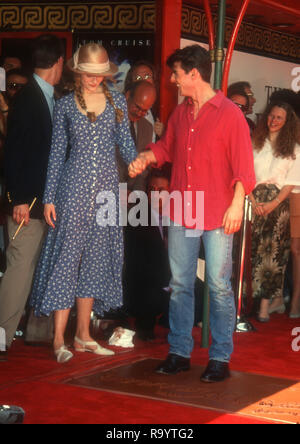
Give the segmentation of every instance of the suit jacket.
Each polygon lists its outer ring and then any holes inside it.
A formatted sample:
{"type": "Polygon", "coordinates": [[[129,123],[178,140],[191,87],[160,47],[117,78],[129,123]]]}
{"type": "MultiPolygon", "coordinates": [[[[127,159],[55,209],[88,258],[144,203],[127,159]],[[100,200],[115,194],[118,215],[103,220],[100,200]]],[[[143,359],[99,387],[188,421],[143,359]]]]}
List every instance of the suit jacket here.
{"type": "Polygon", "coordinates": [[[162,238],[159,227],[155,226],[151,226],[151,211],[149,208],[149,226],[145,227],[142,226],[134,227],[129,226],[125,228],[125,258],[124,277],[126,282],[126,286],[130,287],[131,292],[141,295],[146,289],[151,293],[156,292],[165,287],[169,286],[171,275],[167,248],[162,238]]]}
{"type": "Polygon", "coordinates": [[[15,102],[8,119],[8,128],[4,151],[4,173],[6,189],[6,198],[9,192],[9,203],[7,209],[10,214],[14,205],[30,204],[35,197],[38,199],[31,213],[31,218],[43,218],[43,207],[42,202],[46,180],[48,161],[51,146],[52,128],[52,121],[49,108],[45,96],[36,81],[32,79],[20,92],[15,102]]]}

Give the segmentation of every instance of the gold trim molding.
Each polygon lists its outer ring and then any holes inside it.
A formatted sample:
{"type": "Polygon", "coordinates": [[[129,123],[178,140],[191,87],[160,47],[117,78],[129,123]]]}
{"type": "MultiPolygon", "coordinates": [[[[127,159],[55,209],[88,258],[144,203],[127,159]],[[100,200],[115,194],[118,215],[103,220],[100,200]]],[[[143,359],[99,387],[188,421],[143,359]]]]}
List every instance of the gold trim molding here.
{"type": "MultiPolygon", "coordinates": [[[[144,1],[119,2],[115,0],[94,2],[88,1],[81,3],[70,0],[64,3],[57,1],[43,0],[42,4],[34,3],[30,0],[19,2],[12,0],[0,5],[0,32],[29,31],[72,31],[76,32],[97,31],[121,33],[140,32],[153,34],[155,30],[155,0],[144,1]]],[[[299,63],[300,59],[300,38],[290,35],[270,30],[254,24],[243,23],[238,36],[237,48],[248,52],[299,63]]],[[[182,36],[192,40],[208,41],[208,29],[205,12],[192,6],[183,5],[182,12],[182,36]]],[[[234,19],[226,18],[226,42],[229,41],[234,25],[234,19]]],[[[215,15],[214,20],[217,27],[217,19],[215,15]]]]}
{"type": "Polygon", "coordinates": [[[50,2],[51,4],[40,5],[34,4],[8,4],[0,6],[0,30],[5,31],[66,31],[70,30],[79,31],[97,30],[110,31],[148,31],[153,32],[155,27],[155,9],[152,2],[151,4],[136,2],[125,3],[111,2],[108,6],[107,2],[101,2],[93,3],[89,2],[82,4],[75,3],[71,4],[63,4],[50,2]]]}

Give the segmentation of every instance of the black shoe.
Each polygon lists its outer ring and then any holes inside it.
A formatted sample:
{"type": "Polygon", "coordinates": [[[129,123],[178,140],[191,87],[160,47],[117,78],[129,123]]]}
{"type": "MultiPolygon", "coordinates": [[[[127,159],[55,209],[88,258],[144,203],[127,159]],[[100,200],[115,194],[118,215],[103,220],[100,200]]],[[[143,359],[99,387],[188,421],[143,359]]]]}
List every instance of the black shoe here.
{"type": "Polygon", "coordinates": [[[155,340],[155,338],[156,338],[153,330],[139,330],[136,332],[137,338],[145,342],[150,342],[155,340]]]}
{"type": "Polygon", "coordinates": [[[190,370],[190,360],[189,358],[185,358],[178,355],[173,354],[169,354],[166,360],[156,369],[156,373],[170,375],[174,375],[182,371],[186,371],[190,370]]]}
{"type": "Polygon", "coordinates": [[[230,377],[229,365],[228,363],[220,362],[221,361],[210,360],[208,365],[205,371],[201,377],[201,381],[207,383],[221,382],[230,377]]]}

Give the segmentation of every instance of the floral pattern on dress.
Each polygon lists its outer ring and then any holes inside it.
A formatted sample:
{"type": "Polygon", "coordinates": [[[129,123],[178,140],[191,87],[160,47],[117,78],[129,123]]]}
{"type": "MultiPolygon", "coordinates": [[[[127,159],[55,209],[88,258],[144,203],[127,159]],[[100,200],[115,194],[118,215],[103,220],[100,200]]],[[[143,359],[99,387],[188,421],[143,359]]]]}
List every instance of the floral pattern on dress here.
{"type": "Polygon", "coordinates": [[[123,110],[125,117],[120,124],[116,122],[115,110],[107,100],[105,111],[97,118],[96,123],[91,123],[78,107],[73,93],[58,101],[55,109],[52,146],[49,161],[46,186],[43,203],[54,203],[56,209],[57,219],[55,223],[55,229],[49,228],[35,276],[31,298],[31,304],[35,309],[36,315],[49,315],[54,311],[72,308],[76,298],[94,298],[94,310],[98,315],[122,305],[123,232],[117,219],[117,226],[98,226],[97,216],[101,203],[97,203],[97,195],[102,191],[113,192],[117,203],[116,215],[119,211],[119,179],[115,156],[116,144],[120,149],[120,153],[126,162],[130,163],[137,155],[130,131],[127,110],[127,104],[124,96],[116,92],[112,92],[113,99],[117,107],[123,110]]]}
{"type": "MultiPolygon", "coordinates": [[[[252,282],[253,298],[259,298],[270,299],[282,297],[285,272],[289,257],[290,249],[289,199],[286,199],[271,213],[267,217],[255,216],[252,228],[252,282]]],[[[259,185],[253,192],[255,198],[258,203],[272,201],[277,197],[280,191],[275,185],[259,185]]]]}

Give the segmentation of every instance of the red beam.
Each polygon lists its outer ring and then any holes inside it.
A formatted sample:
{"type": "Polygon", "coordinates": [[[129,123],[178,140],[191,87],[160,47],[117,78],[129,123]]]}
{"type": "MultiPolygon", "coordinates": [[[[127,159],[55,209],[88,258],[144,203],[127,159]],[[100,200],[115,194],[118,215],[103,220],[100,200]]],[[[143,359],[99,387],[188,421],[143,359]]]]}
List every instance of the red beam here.
{"type": "Polygon", "coordinates": [[[166,64],[167,59],[176,49],[180,48],[182,13],[182,0],[156,0],[156,37],[155,60],[155,64],[160,70],[160,100],[159,113],[161,121],[166,125],[169,115],[178,103],[178,90],[170,84],[171,71],[166,64]]]}
{"type": "Polygon", "coordinates": [[[246,12],[249,4],[251,0],[244,0],[244,2],[242,8],[238,17],[236,21],[235,26],[228,48],[225,61],[224,68],[222,86],[222,90],[226,96],[227,94],[228,82],[231,64],[233,54],[239,30],[246,12]]]}
{"type": "Polygon", "coordinates": [[[280,10],[290,14],[295,15],[300,17],[300,10],[298,7],[298,9],[288,6],[287,7],[284,3],[284,0],[281,0],[280,2],[272,0],[260,0],[259,3],[262,3],[268,6],[273,7],[280,10]]]}

